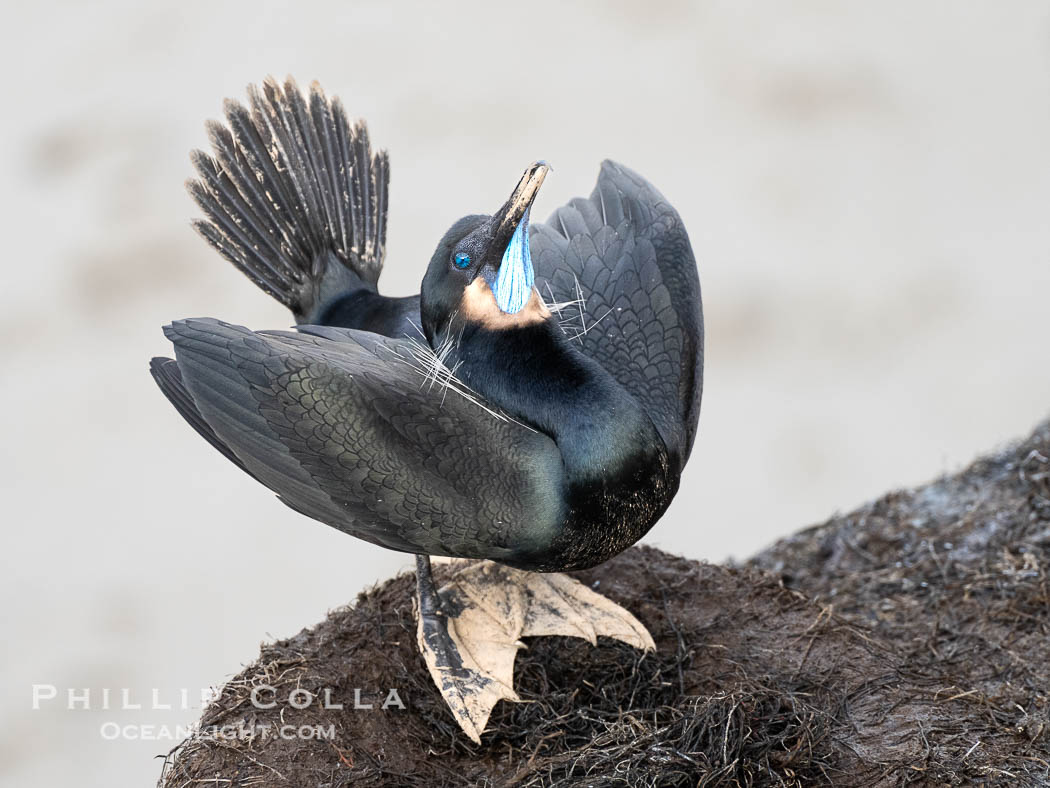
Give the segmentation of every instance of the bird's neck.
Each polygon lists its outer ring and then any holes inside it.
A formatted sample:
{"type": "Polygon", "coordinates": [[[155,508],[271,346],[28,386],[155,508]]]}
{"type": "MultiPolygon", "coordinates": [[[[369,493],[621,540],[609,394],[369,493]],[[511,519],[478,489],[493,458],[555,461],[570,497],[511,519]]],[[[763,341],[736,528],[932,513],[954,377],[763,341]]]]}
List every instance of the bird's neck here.
{"type": "Polygon", "coordinates": [[[455,352],[456,374],[473,389],[514,416],[552,438],[560,449],[570,486],[613,483],[664,446],[649,417],[634,398],[599,364],[581,352],[550,318],[508,330],[494,330],[474,324],[463,332],[455,352]]]}

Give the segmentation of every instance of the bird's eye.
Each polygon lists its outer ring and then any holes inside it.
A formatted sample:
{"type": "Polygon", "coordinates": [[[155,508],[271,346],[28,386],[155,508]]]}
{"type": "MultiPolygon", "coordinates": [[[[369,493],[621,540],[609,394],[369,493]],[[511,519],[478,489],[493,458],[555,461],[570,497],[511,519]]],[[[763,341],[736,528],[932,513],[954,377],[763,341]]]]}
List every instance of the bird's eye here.
{"type": "Polygon", "coordinates": [[[461,269],[467,268],[471,264],[471,259],[469,255],[459,251],[454,258],[454,262],[457,267],[461,269]]]}

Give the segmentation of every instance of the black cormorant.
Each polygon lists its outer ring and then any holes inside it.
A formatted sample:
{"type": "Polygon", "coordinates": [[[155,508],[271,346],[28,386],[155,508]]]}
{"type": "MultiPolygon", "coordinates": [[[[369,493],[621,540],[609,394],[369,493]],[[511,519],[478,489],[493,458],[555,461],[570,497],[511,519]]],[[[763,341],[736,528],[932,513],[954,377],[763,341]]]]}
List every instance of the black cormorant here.
{"type": "Polygon", "coordinates": [[[454,612],[432,586],[429,555],[487,559],[520,570],[548,573],[591,567],[628,548],[648,532],[672,500],[696,433],[702,386],[703,330],[698,272],[686,232],[676,211],[646,180],[621,165],[605,160],[590,198],[575,198],[543,223],[530,221],[530,208],[550,167],[541,161],[528,167],[511,196],[493,215],[470,215],[456,221],[439,242],[424,275],[419,297],[389,298],[376,291],[384,256],[389,169],[385,152],[372,153],[364,123],[350,124],[339,100],[328,100],[316,83],[305,97],[291,79],[283,87],[268,79],[260,90],[250,87],[248,106],[226,101],[226,124],[207,125],[214,154],[192,154],[199,177],[187,186],[206,217],[194,226],[220,253],[294,314],[299,330],[257,332],[211,319],[179,320],[164,328],[177,358],[152,360],[152,373],[173,406],[210,444],[297,511],[369,542],[417,555],[421,644],[433,674],[465,731],[476,740],[496,699],[514,696],[505,679],[488,675],[449,628],[485,585],[520,585],[526,598],[570,599],[558,622],[536,623],[506,598],[496,603],[496,618],[518,616],[516,633],[610,634],[643,646],[652,640],[630,615],[576,583],[483,571],[463,583],[454,612]],[[470,700],[489,684],[500,685],[482,701],[470,700]]]}

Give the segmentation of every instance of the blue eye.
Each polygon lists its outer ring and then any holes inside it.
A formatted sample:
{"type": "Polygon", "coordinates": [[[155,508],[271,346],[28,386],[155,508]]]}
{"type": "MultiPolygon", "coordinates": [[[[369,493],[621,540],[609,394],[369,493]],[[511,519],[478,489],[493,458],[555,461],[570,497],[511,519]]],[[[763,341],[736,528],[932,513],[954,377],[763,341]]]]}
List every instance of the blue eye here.
{"type": "Polygon", "coordinates": [[[465,253],[461,252],[455,255],[454,262],[457,267],[461,269],[467,268],[471,262],[470,256],[465,253]]]}

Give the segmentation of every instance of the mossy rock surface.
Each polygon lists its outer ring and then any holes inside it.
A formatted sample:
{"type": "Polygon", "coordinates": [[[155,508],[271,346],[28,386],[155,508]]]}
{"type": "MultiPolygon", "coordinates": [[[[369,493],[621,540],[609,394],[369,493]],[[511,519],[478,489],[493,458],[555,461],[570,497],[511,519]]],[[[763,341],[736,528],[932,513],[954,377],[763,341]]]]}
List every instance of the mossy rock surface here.
{"type": "Polygon", "coordinates": [[[524,703],[499,703],[479,747],[457,730],[416,651],[412,575],[401,575],[361,595],[356,603],[295,636],[263,647],[259,660],[230,682],[201,718],[202,731],[170,754],[160,782],[166,788],[206,784],[242,786],[643,785],[1050,785],[1050,423],[1019,444],[977,461],[961,473],[913,490],[894,492],[850,514],[784,539],[742,566],[714,566],[639,547],[577,577],[633,612],[651,630],[658,652],[644,656],[617,642],[551,638],[531,639],[516,661],[516,688],[524,703]],[[211,731],[291,731],[318,725],[322,738],[213,735],[211,731]],[[316,699],[302,710],[288,702],[293,690],[307,690],[316,699]],[[253,687],[263,702],[278,702],[268,710],[251,703],[253,687]],[[355,688],[373,709],[354,709],[355,688]],[[325,690],[343,709],[324,708],[325,690]]]}

